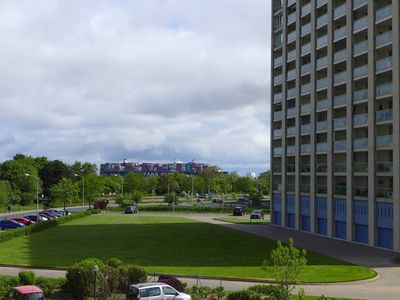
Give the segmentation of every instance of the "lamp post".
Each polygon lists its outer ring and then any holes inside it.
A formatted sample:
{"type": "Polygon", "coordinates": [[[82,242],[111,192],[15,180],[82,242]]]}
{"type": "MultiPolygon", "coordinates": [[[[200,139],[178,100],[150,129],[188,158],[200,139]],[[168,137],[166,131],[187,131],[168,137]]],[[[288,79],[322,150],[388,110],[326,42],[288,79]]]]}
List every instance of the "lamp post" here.
{"type": "Polygon", "coordinates": [[[97,272],[99,271],[99,267],[100,266],[96,265],[93,267],[94,277],[94,295],[93,299],[96,300],[96,295],[97,289],[96,285],[97,283],[96,278],[97,280],[97,272]]]}
{"type": "Polygon", "coordinates": [[[193,204],[193,200],[194,186],[194,177],[195,176],[191,175],[191,185],[192,183],[191,190],[191,201],[193,204]]]}
{"type": "Polygon", "coordinates": [[[36,196],[37,212],[37,220],[39,223],[39,177],[34,175],[28,174],[30,173],[25,173],[25,176],[30,177],[36,178],[36,196]]]}
{"type": "MultiPolygon", "coordinates": [[[[84,205],[85,189],[85,178],[82,174],[82,212],[84,212],[84,205]]],[[[75,177],[79,177],[79,175],[78,174],[74,174],[75,177]]]]}

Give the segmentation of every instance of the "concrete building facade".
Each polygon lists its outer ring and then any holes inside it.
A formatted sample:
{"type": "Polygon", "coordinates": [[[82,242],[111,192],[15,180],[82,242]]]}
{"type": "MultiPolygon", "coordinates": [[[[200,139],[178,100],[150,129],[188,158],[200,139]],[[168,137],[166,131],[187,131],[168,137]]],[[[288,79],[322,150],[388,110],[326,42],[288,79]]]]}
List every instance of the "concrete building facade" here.
{"type": "Polygon", "coordinates": [[[322,235],[400,251],[400,52],[400,0],[272,0],[271,121],[271,170],[272,204],[271,217],[274,224],[322,235]]]}

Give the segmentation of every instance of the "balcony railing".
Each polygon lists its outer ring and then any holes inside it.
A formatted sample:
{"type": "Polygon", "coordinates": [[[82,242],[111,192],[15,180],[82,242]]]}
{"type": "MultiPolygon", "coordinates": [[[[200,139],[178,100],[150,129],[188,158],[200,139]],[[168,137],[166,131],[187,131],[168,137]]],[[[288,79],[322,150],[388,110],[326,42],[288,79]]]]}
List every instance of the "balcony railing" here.
{"type": "Polygon", "coordinates": [[[360,197],[368,197],[368,187],[356,186],[354,188],[354,195],[360,197]]]}
{"type": "Polygon", "coordinates": [[[355,68],[354,67],[353,74],[354,78],[362,77],[368,75],[368,65],[361,65],[363,66],[359,66],[355,68]]]}
{"type": "Polygon", "coordinates": [[[288,0],[287,5],[287,7],[289,7],[295,3],[297,1],[295,0],[288,0]]]}
{"type": "Polygon", "coordinates": [[[328,17],[326,13],[325,15],[323,15],[317,18],[317,27],[319,27],[327,24],[328,22],[328,17]]]}
{"type": "Polygon", "coordinates": [[[273,101],[274,103],[278,103],[282,101],[282,94],[281,92],[279,93],[275,93],[273,97],[273,101]]]}
{"type": "Polygon", "coordinates": [[[327,194],[327,186],[325,185],[318,185],[317,184],[316,189],[317,194],[327,194]]]}
{"type": "Polygon", "coordinates": [[[323,5],[327,4],[327,0],[317,0],[317,6],[316,4],[317,8],[318,8],[323,5]]]}
{"type": "Polygon", "coordinates": [[[346,186],[338,185],[337,184],[334,188],[334,194],[339,195],[346,195],[346,190],[347,192],[346,186]]]}
{"type": "Polygon", "coordinates": [[[307,25],[306,23],[303,27],[302,25],[301,32],[301,34],[302,36],[307,34],[311,32],[311,25],[309,22],[307,25]]]}
{"type": "Polygon", "coordinates": [[[283,62],[283,58],[284,57],[280,56],[274,59],[274,65],[275,67],[281,65],[282,65],[283,62]]]}
{"type": "Polygon", "coordinates": [[[364,28],[367,28],[368,24],[368,16],[365,16],[361,18],[354,21],[354,25],[353,30],[356,31],[360,30],[364,28]]]}
{"type": "Polygon", "coordinates": [[[288,61],[290,61],[296,59],[296,49],[292,50],[289,52],[288,53],[288,61]]]}
{"type": "Polygon", "coordinates": [[[294,107],[290,107],[292,108],[288,108],[287,111],[287,116],[290,117],[295,116],[296,110],[296,108],[294,107]]]}
{"type": "Polygon", "coordinates": [[[360,7],[360,6],[368,3],[368,0],[353,0],[353,7],[356,8],[360,7]]]}
{"type": "Polygon", "coordinates": [[[392,199],[393,197],[393,188],[383,188],[377,187],[376,190],[376,197],[379,198],[383,198],[392,199]]]}
{"type": "Polygon", "coordinates": [[[309,73],[311,70],[311,65],[309,62],[308,64],[302,65],[301,68],[301,74],[309,73]]]}
{"type": "Polygon", "coordinates": [[[310,92],[310,83],[305,83],[307,84],[303,84],[301,87],[301,94],[305,94],[310,92]]]}
{"type": "Polygon", "coordinates": [[[382,20],[392,16],[392,5],[388,5],[376,11],[376,22],[378,22],[382,20]]]}
{"type": "Polygon", "coordinates": [[[278,156],[282,155],[282,148],[280,147],[275,147],[274,146],[273,151],[274,156],[278,156]]]}
{"type": "Polygon", "coordinates": [[[327,129],[327,122],[325,121],[320,121],[318,122],[317,122],[316,126],[316,130],[319,131],[326,131],[327,129]]]}
{"type": "Polygon", "coordinates": [[[347,6],[345,2],[344,4],[343,4],[339,6],[334,9],[334,17],[335,19],[345,14],[346,14],[347,6]]]}
{"type": "Polygon", "coordinates": [[[310,144],[302,144],[301,147],[301,153],[310,153],[310,144]]]}
{"type": "Polygon", "coordinates": [[[292,126],[294,127],[288,127],[287,130],[287,134],[288,136],[292,136],[296,134],[296,127],[292,126]]]}
{"type": "Polygon", "coordinates": [[[316,167],[316,172],[323,173],[327,172],[327,164],[325,163],[318,163],[316,167]]]}
{"type": "Polygon", "coordinates": [[[290,98],[294,98],[296,95],[296,88],[290,88],[292,89],[288,89],[287,93],[287,97],[290,98]]]}
{"type": "Polygon", "coordinates": [[[353,102],[355,103],[368,99],[368,89],[360,89],[362,90],[358,90],[354,91],[353,96],[353,102]]]}
{"type": "Polygon", "coordinates": [[[334,150],[339,151],[346,150],[346,140],[339,140],[334,142],[334,150]]]}
{"type": "Polygon", "coordinates": [[[311,130],[311,124],[302,124],[301,127],[301,133],[304,134],[309,134],[311,130]]]}
{"type": "Polygon", "coordinates": [[[328,100],[324,99],[326,100],[321,100],[317,101],[317,110],[327,109],[328,105],[328,100]]]}
{"type": "Polygon", "coordinates": [[[308,43],[304,45],[301,48],[301,55],[304,55],[310,52],[311,50],[311,43],[308,43]]]}
{"type": "Polygon", "coordinates": [[[343,163],[335,162],[333,168],[334,166],[334,172],[339,173],[345,173],[346,171],[346,163],[343,163]]]}
{"type": "Polygon", "coordinates": [[[392,68],[392,58],[391,56],[389,57],[383,58],[379,60],[376,61],[376,70],[377,72],[392,68]]]}
{"type": "Polygon", "coordinates": [[[307,5],[302,6],[301,11],[301,16],[304,16],[310,13],[311,11],[311,4],[310,2],[306,4],[307,5]]]}
{"type": "Polygon", "coordinates": [[[341,128],[345,128],[346,126],[346,118],[344,117],[340,118],[335,118],[334,121],[334,128],[336,129],[341,128]]]}
{"type": "Polygon", "coordinates": [[[318,90],[322,89],[327,88],[327,78],[320,78],[322,79],[318,79],[317,82],[317,88],[318,90]]]}
{"type": "Polygon", "coordinates": [[[347,51],[347,49],[345,48],[341,50],[334,53],[334,62],[337,63],[339,61],[346,59],[347,51]]]}
{"type": "Polygon", "coordinates": [[[359,42],[358,43],[354,45],[354,47],[353,52],[354,50],[354,55],[358,55],[367,51],[368,49],[368,41],[366,40],[359,42]]]}
{"type": "Polygon", "coordinates": [[[296,32],[295,30],[289,33],[288,34],[287,39],[287,43],[290,43],[296,40],[296,32]]]}
{"type": "Polygon", "coordinates": [[[392,83],[387,83],[385,84],[377,85],[376,88],[376,96],[378,97],[382,97],[390,95],[392,95],[393,90],[393,86],[392,83]]]}
{"type": "Polygon", "coordinates": [[[296,20],[296,12],[291,13],[289,16],[288,14],[287,20],[287,24],[290,24],[296,20]]]}
{"type": "Polygon", "coordinates": [[[274,3],[274,12],[276,12],[281,9],[282,9],[283,5],[282,4],[282,0],[275,0],[274,3]]]}
{"type": "Polygon", "coordinates": [[[387,110],[376,111],[376,122],[385,122],[392,121],[393,119],[393,110],[391,109],[385,109],[387,110]]]}
{"type": "Polygon", "coordinates": [[[383,148],[392,147],[393,145],[393,135],[386,135],[384,136],[377,136],[376,139],[376,147],[379,148],[383,148]]]}
{"type": "Polygon", "coordinates": [[[391,161],[387,161],[385,162],[376,162],[376,171],[379,172],[393,172],[393,162],[391,161]]]}
{"type": "Polygon", "coordinates": [[[392,42],[392,31],[387,31],[389,32],[386,32],[376,36],[376,46],[378,47],[392,42]]]}
{"type": "Polygon", "coordinates": [[[340,95],[334,96],[334,106],[339,106],[346,105],[347,103],[347,95],[345,94],[340,95]]]}
{"type": "Polygon", "coordinates": [[[281,120],[282,118],[282,111],[275,111],[273,115],[274,116],[274,120],[281,120]]]}
{"type": "Polygon", "coordinates": [[[278,138],[282,137],[282,129],[275,129],[273,133],[274,138],[278,138]]]}
{"type": "Polygon", "coordinates": [[[325,55],[325,57],[319,58],[316,63],[317,70],[318,69],[319,69],[327,67],[328,63],[328,59],[325,55]]]}
{"type": "Polygon", "coordinates": [[[344,72],[336,73],[334,76],[334,84],[338,84],[346,82],[347,76],[347,75],[346,71],[342,71],[344,72]]]}
{"type": "Polygon", "coordinates": [[[354,172],[361,173],[367,173],[368,171],[368,162],[354,162],[353,169],[354,172]]]}
{"type": "Polygon", "coordinates": [[[347,28],[348,27],[344,26],[339,28],[334,31],[334,40],[337,40],[346,36],[347,28]]]}
{"type": "Polygon", "coordinates": [[[304,114],[310,113],[311,109],[311,107],[310,103],[306,103],[308,104],[303,104],[301,107],[301,113],[304,114]]]}
{"type": "Polygon", "coordinates": [[[328,39],[327,35],[326,35],[319,37],[317,40],[316,45],[317,43],[317,48],[319,48],[327,45],[328,39]]]}
{"type": "Polygon", "coordinates": [[[283,77],[282,75],[278,75],[274,77],[274,83],[275,85],[278,84],[282,83],[283,77]]]}
{"type": "Polygon", "coordinates": [[[295,154],[296,152],[296,147],[294,146],[287,146],[287,154],[295,154]]]}
{"type": "Polygon", "coordinates": [[[367,149],[368,147],[368,138],[357,138],[355,139],[354,140],[353,145],[354,149],[358,150],[363,149],[367,149]]]}
{"type": "Polygon", "coordinates": [[[291,69],[293,70],[289,70],[287,73],[287,79],[288,81],[294,79],[295,79],[296,75],[296,69],[291,69]]]}
{"type": "Polygon", "coordinates": [[[353,116],[353,120],[354,126],[360,126],[367,125],[368,123],[368,114],[366,113],[362,114],[358,114],[353,116]]]}
{"type": "Polygon", "coordinates": [[[328,147],[327,148],[327,143],[325,142],[319,142],[321,143],[317,143],[316,146],[316,151],[319,152],[326,152],[328,147]]]}

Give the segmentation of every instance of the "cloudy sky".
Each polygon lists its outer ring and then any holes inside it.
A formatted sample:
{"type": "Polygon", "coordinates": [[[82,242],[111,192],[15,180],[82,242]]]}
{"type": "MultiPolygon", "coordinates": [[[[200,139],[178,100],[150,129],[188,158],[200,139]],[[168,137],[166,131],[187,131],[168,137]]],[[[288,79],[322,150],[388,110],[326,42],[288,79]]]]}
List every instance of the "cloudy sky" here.
{"type": "Polygon", "coordinates": [[[97,163],[108,161],[117,162],[125,158],[136,161],[151,161],[196,160],[218,165],[228,170],[237,170],[242,173],[267,170],[269,161],[269,3],[265,0],[66,0],[1,0],[0,5],[0,105],[1,113],[0,140],[0,160],[9,159],[17,153],[60,159],[69,162],[79,160],[97,163]]]}

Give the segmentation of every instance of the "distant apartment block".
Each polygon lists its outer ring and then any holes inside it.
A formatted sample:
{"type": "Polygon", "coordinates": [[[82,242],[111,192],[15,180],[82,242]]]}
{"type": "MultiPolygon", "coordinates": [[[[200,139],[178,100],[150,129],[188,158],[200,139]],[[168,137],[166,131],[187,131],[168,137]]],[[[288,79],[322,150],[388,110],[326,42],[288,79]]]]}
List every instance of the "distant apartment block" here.
{"type": "Polygon", "coordinates": [[[210,166],[204,163],[199,163],[195,161],[185,163],[176,161],[172,163],[147,163],[129,162],[125,159],[122,163],[105,163],[100,165],[100,174],[105,175],[122,175],[133,172],[146,174],[146,176],[172,173],[195,174],[209,167],[210,166]]]}
{"type": "Polygon", "coordinates": [[[277,225],[331,237],[400,251],[400,38],[400,0],[272,0],[272,48],[271,120],[272,222],[277,225]]]}

